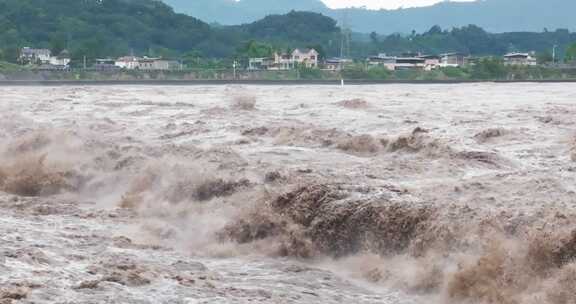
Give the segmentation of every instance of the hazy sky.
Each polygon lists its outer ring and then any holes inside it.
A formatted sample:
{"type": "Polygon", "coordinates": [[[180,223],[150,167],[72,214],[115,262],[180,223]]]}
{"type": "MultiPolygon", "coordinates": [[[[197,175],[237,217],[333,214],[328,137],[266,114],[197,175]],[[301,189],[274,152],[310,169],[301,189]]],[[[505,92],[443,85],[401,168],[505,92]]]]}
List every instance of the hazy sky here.
{"type": "MultiPolygon", "coordinates": [[[[381,8],[388,9],[394,9],[403,7],[425,6],[435,4],[444,0],[321,0],[329,6],[333,8],[347,7],[354,6],[365,6],[372,9],[377,9],[381,8]]],[[[475,1],[473,0],[456,0],[459,1],[475,1]]]]}

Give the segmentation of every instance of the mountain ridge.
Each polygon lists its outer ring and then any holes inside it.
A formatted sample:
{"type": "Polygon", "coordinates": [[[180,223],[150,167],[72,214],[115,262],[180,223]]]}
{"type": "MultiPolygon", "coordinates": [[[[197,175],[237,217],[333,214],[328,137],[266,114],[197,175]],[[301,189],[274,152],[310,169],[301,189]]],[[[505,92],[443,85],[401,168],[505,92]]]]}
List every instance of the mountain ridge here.
{"type": "Polygon", "coordinates": [[[366,33],[375,32],[382,34],[420,32],[424,31],[436,25],[446,28],[462,26],[473,24],[480,26],[488,31],[497,33],[516,31],[541,31],[545,28],[552,29],[563,28],[576,31],[576,25],[573,21],[574,16],[572,12],[576,11],[576,1],[554,0],[481,0],[473,2],[441,2],[431,6],[399,9],[393,10],[371,10],[359,8],[337,9],[331,9],[319,0],[278,0],[273,2],[261,0],[242,0],[237,2],[233,0],[162,0],[179,12],[188,14],[207,22],[212,22],[228,25],[232,25],[252,22],[271,14],[280,14],[295,10],[317,12],[341,21],[346,14],[347,22],[353,31],[366,33]]]}

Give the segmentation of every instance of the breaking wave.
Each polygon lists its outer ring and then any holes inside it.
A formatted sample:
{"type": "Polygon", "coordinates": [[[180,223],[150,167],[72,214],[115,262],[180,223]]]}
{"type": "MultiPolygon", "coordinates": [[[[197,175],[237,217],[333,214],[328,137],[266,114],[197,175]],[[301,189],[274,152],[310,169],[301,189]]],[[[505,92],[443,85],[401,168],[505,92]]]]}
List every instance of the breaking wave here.
{"type": "Polygon", "coordinates": [[[334,185],[322,185],[306,186],[261,203],[229,224],[218,234],[220,239],[245,244],[266,241],[268,248],[275,248],[267,253],[313,260],[328,256],[333,258],[328,264],[335,269],[354,269],[353,274],[374,283],[402,289],[413,293],[435,295],[445,303],[570,303],[576,298],[571,284],[575,283],[576,227],[572,214],[553,213],[542,210],[539,218],[528,216],[514,216],[505,212],[480,214],[468,208],[452,206],[442,208],[429,206],[394,188],[366,188],[340,184],[334,185]]]}
{"type": "MultiPolygon", "coordinates": [[[[9,139],[3,138],[0,168],[0,190],[19,196],[49,196],[71,194],[110,201],[112,206],[134,211],[137,216],[138,232],[150,241],[212,255],[232,254],[264,254],[275,257],[288,257],[344,272],[372,283],[433,297],[438,303],[495,303],[500,304],[541,303],[566,304],[576,302],[576,216],[567,210],[541,209],[531,214],[519,213],[503,208],[490,209],[449,204],[434,204],[423,201],[404,189],[393,185],[368,186],[363,184],[323,182],[298,184],[279,171],[249,172],[243,165],[246,161],[231,148],[202,148],[173,145],[150,147],[132,140],[118,146],[113,139],[103,141],[79,132],[71,133],[49,130],[29,131],[9,139]]],[[[479,164],[489,168],[514,167],[513,163],[495,152],[464,150],[435,137],[427,129],[417,128],[411,132],[394,136],[358,135],[335,129],[296,127],[259,127],[242,131],[243,136],[255,138],[270,137],[277,144],[321,147],[349,154],[369,157],[383,155],[419,156],[426,160],[442,159],[467,164],[479,164]]],[[[230,105],[231,110],[254,111],[255,99],[239,98],[230,105]]],[[[474,137],[478,142],[486,142],[505,133],[499,129],[483,131],[474,137]]],[[[112,278],[124,284],[138,286],[147,280],[138,276],[112,278]]],[[[105,266],[93,271],[105,275],[108,271],[105,266]]]]}

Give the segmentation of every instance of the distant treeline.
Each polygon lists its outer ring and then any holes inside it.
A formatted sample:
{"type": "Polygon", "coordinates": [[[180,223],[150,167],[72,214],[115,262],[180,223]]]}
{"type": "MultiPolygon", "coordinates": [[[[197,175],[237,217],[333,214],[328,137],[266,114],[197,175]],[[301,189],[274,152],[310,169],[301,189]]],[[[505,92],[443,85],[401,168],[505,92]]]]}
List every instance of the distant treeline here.
{"type": "Polygon", "coordinates": [[[524,52],[533,51],[552,55],[554,46],[557,46],[556,50],[559,58],[563,56],[568,46],[576,42],[576,34],[564,29],[559,29],[552,31],[545,29],[541,32],[531,32],[489,33],[474,24],[463,27],[444,30],[438,26],[434,26],[429,30],[421,34],[414,32],[409,35],[402,35],[398,34],[383,36],[373,33],[359,37],[364,42],[358,43],[358,48],[368,43],[368,53],[373,53],[379,51],[395,54],[405,52],[419,52],[431,54],[436,54],[448,52],[461,52],[467,54],[479,56],[500,55],[510,52],[524,52]]]}
{"type": "Polygon", "coordinates": [[[336,38],[339,31],[334,20],[316,13],[295,12],[279,16],[271,16],[250,24],[226,27],[212,26],[190,16],[175,13],[170,7],[159,1],[151,0],[0,0],[0,45],[2,59],[6,61],[15,61],[20,47],[50,48],[56,56],[62,49],[68,49],[74,58],[78,60],[85,56],[89,58],[102,58],[119,56],[134,53],[141,55],[176,57],[189,52],[193,52],[207,58],[222,58],[235,56],[240,48],[251,40],[262,40],[284,47],[293,46],[304,47],[310,44],[327,45],[336,38]]]}
{"type": "MultiPolygon", "coordinates": [[[[265,55],[275,50],[285,50],[298,47],[314,47],[324,56],[331,57],[340,55],[340,31],[335,20],[317,13],[293,12],[283,15],[272,15],[253,23],[237,26],[210,25],[190,16],[175,13],[170,7],[159,1],[151,0],[0,0],[0,60],[16,63],[20,47],[50,48],[55,55],[64,49],[69,50],[75,63],[81,62],[84,56],[91,60],[98,58],[115,57],[133,53],[137,55],[160,56],[170,58],[187,58],[190,63],[225,58],[244,58],[254,54],[265,55]]],[[[466,27],[444,30],[436,26],[424,33],[418,34],[381,36],[376,34],[354,35],[350,55],[358,59],[378,53],[398,54],[406,52],[440,53],[457,51],[474,55],[500,55],[509,51],[537,51],[547,56],[551,55],[553,45],[558,45],[559,59],[570,44],[576,41],[576,34],[565,30],[544,31],[540,33],[514,33],[492,34],[472,25],[466,27]]]]}

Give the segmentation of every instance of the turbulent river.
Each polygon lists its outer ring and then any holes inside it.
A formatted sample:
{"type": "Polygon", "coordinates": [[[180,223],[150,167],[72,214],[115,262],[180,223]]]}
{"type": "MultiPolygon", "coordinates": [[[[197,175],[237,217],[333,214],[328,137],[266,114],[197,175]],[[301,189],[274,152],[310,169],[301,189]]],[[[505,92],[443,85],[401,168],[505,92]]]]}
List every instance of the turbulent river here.
{"type": "Polygon", "coordinates": [[[407,304],[428,303],[567,304],[576,302],[576,84],[497,84],[338,86],[125,86],[0,87],[0,303],[362,303],[407,304]]]}

